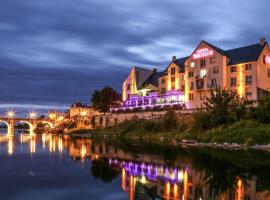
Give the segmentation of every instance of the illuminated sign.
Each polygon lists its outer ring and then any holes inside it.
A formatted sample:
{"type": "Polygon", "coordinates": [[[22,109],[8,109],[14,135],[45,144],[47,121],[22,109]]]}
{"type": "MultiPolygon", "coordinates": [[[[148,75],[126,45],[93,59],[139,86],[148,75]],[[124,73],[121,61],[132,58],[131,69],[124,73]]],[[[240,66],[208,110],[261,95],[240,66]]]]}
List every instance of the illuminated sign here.
{"type": "Polygon", "coordinates": [[[214,53],[214,51],[207,48],[204,48],[200,49],[196,50],[196,51],[193,55],[193,59],[197,59],[213,55],[214,53]]]}
{"type": "Polygon", "coordinates": [[[269,65],[270,63],[270,56],[266,56],[265,60],[269,65]]]}

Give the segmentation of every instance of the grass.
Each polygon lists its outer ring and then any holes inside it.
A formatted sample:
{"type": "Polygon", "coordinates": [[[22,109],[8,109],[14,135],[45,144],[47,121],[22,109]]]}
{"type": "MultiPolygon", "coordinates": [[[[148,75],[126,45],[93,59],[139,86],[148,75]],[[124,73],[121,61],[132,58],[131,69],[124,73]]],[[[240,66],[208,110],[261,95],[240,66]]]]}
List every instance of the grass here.
{"type": "Polygon", "coordinates": [[[104,129],[98,129],[91,132],[92,135],[96,136],[105,135],[109,137],[121,139],[130,139],[153,140],[158,140],[162,137],[166,139],[177,139],[181,140],[185,139],[190,140],[196,140],[201,142],[210,143],[234,143],[251,145],[258,144],[270,144],[270,124],[262,124],[258,122],[249,120],[242,120],[233,124],[228,125],[224,125],[205,131],[198,131],[189,129],[185,124],[178,124],[172,128],[166,126],[163,120],[157,120],[153,121],[145,120],[133,120],[131,121],[127,121],[121,124],[116,125],[116,126],[104,129]]]}

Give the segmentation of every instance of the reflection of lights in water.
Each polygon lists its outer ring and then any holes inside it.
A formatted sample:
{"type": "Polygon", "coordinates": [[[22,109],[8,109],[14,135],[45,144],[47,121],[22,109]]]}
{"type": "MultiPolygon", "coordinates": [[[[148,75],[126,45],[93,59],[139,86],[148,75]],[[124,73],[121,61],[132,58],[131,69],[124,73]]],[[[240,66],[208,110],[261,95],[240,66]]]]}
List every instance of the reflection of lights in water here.
{"type": "Polygon", "coordinates": [[[53,136],[51,135],[50,134],[49,144],[49,148],[50,152],[55,152],[55,140],[53,136]]]}
{"type": "Polygon", "coordinates": [[[59,137],[58,140],[58,150],[61,154],[63,150],[63,142],[61,137],[59,137]]]}
{"type": "Polygon", "coordinates": [[[146,184],[147,182],[146,178],[143,174],[140,180],[140,181],[142,184],[146,184]]]}
{"type": "Polygon", "coordinates": [[[178,170],[178,177],[177,177],[179,182],[182,182],[183,180],[183,171],[182,170],[178,170]]]}
{"type": "Polygon", "coordinates": [[[184,173],[184,195],[183,199],[186,200],[187,199],[187,195],[188,183],[188,175],[186,170],[184,173]]]}
{"type": "Polygon", "coordinates": [[[8,155],[12,155],[13,153],[13,137],[8,137],[8,155]]]}
{"type": "Polygon", "coordinates": [[[81,149],[81,159],[84,160],[86,155],[86,147],[84,143],[83,142],[81,149]]]}
{"type": "Polygon", "coordinates": [[[46,147],[46,135],[44,134],[42,134],[42,148],[45,149],[46,147]]]}
{"type": "Polygon", "coordinates": [[[129,189],[130,193],[130,200],[133,200],[134,198],[134,178],[131,174],[130,178],[129,182],[130,181],[129,183],[130,187],[130,191],[129,189]]]}
{"type": "Polygon", "coordinates": [[[173,190],[174,196],[174,200],[177,200],[178,198],[178,185],[176,184],[174,184],[174,192],[173,190]]]}
{"type": "Polygon", "coordinates": [[[35,153],[36,151],[36,144],[35,137],[31,137],[30,142],[30,153],[35,153]]]}
{"type": "Polygon", "coordinates": [[[122,180],[122,187],[123,191],[126,191],[126,172],[124,168],[122,168],[122,174],[121,172],[122,180]]]}
{"type": "Polygon", "coordinates": [[[237,183],[237,200],[242,200],[243,198],[243,185],[241,180],[239,179],[237,183]]]}
{"type": "Polygon", "coordinates": [[[165,186],[165,199],[169,200],[170,198],[170,184],[168,181],[165,186]]]}

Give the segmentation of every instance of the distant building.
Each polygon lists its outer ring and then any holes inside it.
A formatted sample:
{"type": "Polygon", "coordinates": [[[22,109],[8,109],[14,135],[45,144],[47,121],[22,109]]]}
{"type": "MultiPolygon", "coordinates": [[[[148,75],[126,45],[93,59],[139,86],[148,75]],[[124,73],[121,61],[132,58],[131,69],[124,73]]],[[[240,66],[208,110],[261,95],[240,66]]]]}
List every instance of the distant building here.
{"type": "Polygon", "coordinates": [[[72,104],[69,110],[69,114],[70,118],[79,117],[91,117],[95,115],[98,115],[99,113],[99,112],[95,110],[90,106],[85,104],[79,103],[75,102],[77,103],[72,104]]]}
{"type": "Polygon", "coordinates": [[[149,107],[169,105],[180,104],[185,105],[187,109],[201,107],[202,103],[210,94],[211,89],[218,87],[235,91],[242,97],[256,101],[263,95],[270,90],[270,51],[269,46],[265,39],[261,38],[259,43],[228,50],[223,50],[205,41],[201,41],[189,57],[177,58],[173,56],[171,61],[164,71],[158,73],[156,69],[147,69],[136,67],[133,68],[127,78],[123,83],[122,89],[123,108],[149,107]]]}

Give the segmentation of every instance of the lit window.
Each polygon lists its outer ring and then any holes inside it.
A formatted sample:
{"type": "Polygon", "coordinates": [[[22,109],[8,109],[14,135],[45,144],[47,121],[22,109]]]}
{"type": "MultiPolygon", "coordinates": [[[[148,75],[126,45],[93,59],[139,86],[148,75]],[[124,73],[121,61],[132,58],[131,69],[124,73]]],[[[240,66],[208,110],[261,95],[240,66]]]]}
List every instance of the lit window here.
{"type": "Polygon", "coordinates": [[[175,82],[175,77],[172,77],[171,80],[171,82],[175,82]]]}
{"type": "Polygon", "coordinates": [[[200,78],[202,78],[206,77],[207,73],[208,72],[204,69],[205,70],[200,70],[200,78]]]}
{"type": "Polygon", "coordinates": [[[181,85],[181,91],[185,91],[185,85],[181,85]]]}
{"type": "Polygon", "coordinates": [[[236,86],[237,81],[236,77],[234,77],[230,79],[230,85],[232,86],[236,86]]]}
{"type": "Polygon", "coordinates": [[[195,66],[195,62],[191,62],[190,65],[191,68],[194,68],[195,66]]]}
{"type": "Polygon", "coordinates": [[[251,85],[252,83],[252,76],[246,76],[245,79],[245,84],[247,85],[251,85]]]}
{"type": "Polygon", "coordinates": [[[161,94],[165,94],[166,93],[166,89],[164,88],[161,89],[161,94]]]}

